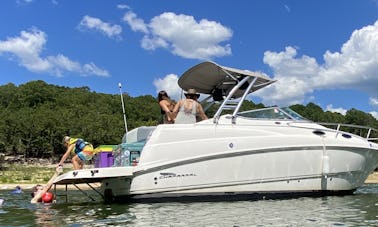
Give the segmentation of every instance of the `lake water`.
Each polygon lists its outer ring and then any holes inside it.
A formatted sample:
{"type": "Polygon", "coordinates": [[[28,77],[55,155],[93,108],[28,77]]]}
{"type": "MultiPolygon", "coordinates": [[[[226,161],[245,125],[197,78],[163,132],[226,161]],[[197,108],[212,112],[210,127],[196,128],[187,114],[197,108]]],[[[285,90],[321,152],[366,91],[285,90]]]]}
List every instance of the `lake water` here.
{"type": "Polygon", "coordinates": [[[10,190],[0,190],[0,197],[6,200],[0,208],[0,226],[119,226],[228,226],[232,227],[237,226],[341,226],[378,226],[378,184],[365,184],[352,195],[342,196],[332,196],[316,198],[305,197],[293,199],[246,201],[230,202],[201,202],[179,203],[141,203],[119,204],[105,204],[101,202],[88,202],[87,198],[78,191],[73,191],[68,203],[59,202],[51,205],[39,204],[30,204],[30,190],[25,190],[24,194],[10,194],[10,190]]]}

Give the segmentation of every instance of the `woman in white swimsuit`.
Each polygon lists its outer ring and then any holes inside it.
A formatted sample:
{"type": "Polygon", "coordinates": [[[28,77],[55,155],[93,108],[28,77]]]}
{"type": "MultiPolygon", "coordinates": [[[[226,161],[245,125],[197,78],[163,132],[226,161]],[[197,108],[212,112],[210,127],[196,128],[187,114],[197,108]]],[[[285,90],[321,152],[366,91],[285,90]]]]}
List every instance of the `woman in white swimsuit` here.
{"type": "Polygon", "coordinates": [[[196,123],[196,118],[197,114],[202,120],[208,119],[208,118],[205,114],[201,105],[197,100],[199,98],[200,94],[195,91],[197,90],[193,89],[189,89],[185,95],[186,99],[181,100],[176,104],[174,109],[173,112],[178,114],[177,115],[175,119],[175,124],[189,124],[196,123]]]}

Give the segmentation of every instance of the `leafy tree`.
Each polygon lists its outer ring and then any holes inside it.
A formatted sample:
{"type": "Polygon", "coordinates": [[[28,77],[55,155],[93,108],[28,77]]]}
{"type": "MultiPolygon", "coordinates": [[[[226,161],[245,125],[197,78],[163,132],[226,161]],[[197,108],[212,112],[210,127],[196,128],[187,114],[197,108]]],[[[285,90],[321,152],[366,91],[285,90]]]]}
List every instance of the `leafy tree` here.
{"type": "Polygon", "coordinates": [[[303,114],[303,116],[316,122],[322,122],[324,119],[323,115],[323,111],[321,107],[311,102],[307,104],[305,110],[303,114]]]}
{"type": "Polygon", "coordinates": [[[46,102],[54,102],[55,100],[55,96],[53,90],[53,86],[46,83],[43,81],[39,80],[37,81],[33,81],[20,86],[19,89],[21,95],[21,99],[20,101],[25,105],[29,107],[35,107],[39,105],[43,104],[46,102]]]}
{"type": "MultiPolygon", "coordinates": [[[[64,135],[69,135],[75,137],[81,137],[92,143],[95,147],[102,144],[119,144],[125,131],[120,96],[93,92],[87,87],[71,88],[60,86],[51,85],[39,80],[26,83],[18,87],[10,83],[0,87],[0,152],[16,155],[22,155],[26,158],[30,157],[59,158],[65,149],[61,143],[64,135]]],[[[149,95],[133,97],[124,92],[123,96],[129,130],[144,125],[157,125],[161,119],[160,109],[155,97],[149,95]]],[[[351,124],[368,125],[377,128],[378,124],[377,120],[371,115],[355,109],[349,110],[345,116],[337,113],[325,112],[318,106],[313,103],[305,105],[294,105],[290,107],[303,116],[313,121],[334,122],[351,124]]],[[[241,111],[259,108],[264,108],[263,104],[257,104],[247,100],[241,105],[241,111]]],[[[215,104],[206,111],[207,117],[213,117],[220,104],[215,104]]],[[[352,131],[361,135],[361,131],[352,131]]]]}
{"type": "MultiPolygon", "coordinates": [[[[362,112],[353,108],[350,110],[346,112],[345,119],[347,124],[357,125],[368,126],[375,126],[377,125],[377,121],[376,120],[371,114],[362,112]]],[[[366,136],[367,132],[367,129],[357,129],[353,128],[349,130],[353,133],[358,134],[362,136],[366,136]]]]}
{"type": "Polygon", "coordinates": [[[7,108],[12,104],[17,104],[18,91],[16,86],[14,84],[10,83],[7,84],[1,87],[0,92],[0,107],[3,108],[7,108]]]}

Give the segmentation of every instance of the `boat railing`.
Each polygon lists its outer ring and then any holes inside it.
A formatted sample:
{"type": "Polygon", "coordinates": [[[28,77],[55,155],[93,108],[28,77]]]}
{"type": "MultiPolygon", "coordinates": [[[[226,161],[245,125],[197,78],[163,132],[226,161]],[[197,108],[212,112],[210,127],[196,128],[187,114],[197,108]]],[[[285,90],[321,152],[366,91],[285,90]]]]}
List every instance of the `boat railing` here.
{"type": "Polygon", "coordinates": [[[233,114],[232,115],[232,123],[235,124],[236,118],[236,114],[238,113],[241,106],[243,102],[246,98],[249,93],[250,89],[251,90],[255,83],[257,79],[257,77],[255,77],[250,83],[247,88],[242,97],[241,96],[241,101],[239,102],[238,103],[234,110],[233,114]]]}
{"type": "Polygon", "coordinates": [[[319,122],[318,122],[316,123],[325,126],[331,126],[335,127],[334,130],[336,130],[336,136],[337,136],[342,133],[346,132],[355,134],[365,138],[366,140],[371,141],[377,141],[378,139],[378,130],[372,127],[366,126],[357,125],[340,123],[319,122]],[[376,136],[374,137],[371,136],[376,136]]]}
{"type": "MultiPolygon", "coordinates": [[[[248,77],[244,77],[236,86],[234,86],[227,96],[225,100],[224,100],[219,108],[215,114],[213,118],[214,123],[217,124],[220,116],[223,110],[228,109],[230,109],[231,106],[229,102],[231,101],[234,94],[244,83],[248,81],[249,78],[248,77]]],[[[232,109],[234,109],[238,107],[238,105],[232,105],[232,109]]]]}

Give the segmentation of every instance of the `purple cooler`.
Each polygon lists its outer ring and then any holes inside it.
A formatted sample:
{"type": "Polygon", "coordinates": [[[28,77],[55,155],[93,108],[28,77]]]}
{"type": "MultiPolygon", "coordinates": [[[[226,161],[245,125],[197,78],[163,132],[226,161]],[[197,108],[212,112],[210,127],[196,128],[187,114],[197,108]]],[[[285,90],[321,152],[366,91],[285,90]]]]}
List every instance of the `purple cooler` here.
{"type": "Polygon", "coordinates": [[[101,145],[95,149],[96,155],[96,156],[94,160],[94,166],[95,168],[99,168],[112,167],[114,162],[114,160],[112,152],[114,145],[101,145]]]}

